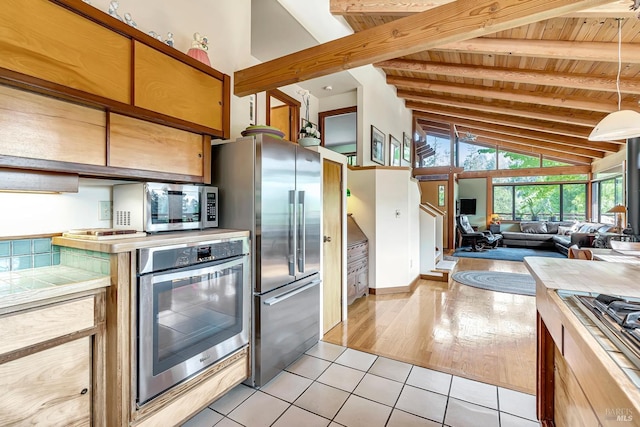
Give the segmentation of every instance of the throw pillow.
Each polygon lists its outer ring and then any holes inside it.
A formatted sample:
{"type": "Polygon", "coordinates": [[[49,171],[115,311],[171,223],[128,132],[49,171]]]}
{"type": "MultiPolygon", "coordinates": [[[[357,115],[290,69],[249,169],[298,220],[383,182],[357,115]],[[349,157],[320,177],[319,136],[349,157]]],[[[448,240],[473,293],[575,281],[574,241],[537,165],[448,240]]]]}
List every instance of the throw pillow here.
{"type": "Polygon", "coordinates": [[[542,222],[522,222],[520,223],[521,231],[525,233],[546,234],[547,232],[546,223],[542,222]]]}
{"type": "Polygon", "coordinates": [[[560,235],[570,235],[572,232],[572,227],[562,226],[558,226],[558,229],[557,234],[560,235]]]}
{"type": "Polygon", "coordinates": [[[546,225],[547,229],[547,233],[551,234],[555,234],[559,232],[558,231],[559,223],[555,222],[547,222],[546,225]]]}

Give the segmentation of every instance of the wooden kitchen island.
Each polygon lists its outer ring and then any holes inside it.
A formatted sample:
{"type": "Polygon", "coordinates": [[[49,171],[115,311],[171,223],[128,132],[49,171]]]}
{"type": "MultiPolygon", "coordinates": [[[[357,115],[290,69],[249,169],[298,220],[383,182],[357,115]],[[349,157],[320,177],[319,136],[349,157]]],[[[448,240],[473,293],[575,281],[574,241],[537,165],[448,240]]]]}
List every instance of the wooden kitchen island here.
{"type": "Polygon", "coordinates": [[[525,263],[536,281],[537,331],[537,414],[542,426],[640,426],[640,372],[626,361],[625,357],[613,347],[604,335],[578,315],[566,301],[567,296],[576,293],[606,294],[629,297],[640,297],[640,287],[637,282],[640,275],[640,266],[630,264],[554,258],[526,257],[525,263]]]}

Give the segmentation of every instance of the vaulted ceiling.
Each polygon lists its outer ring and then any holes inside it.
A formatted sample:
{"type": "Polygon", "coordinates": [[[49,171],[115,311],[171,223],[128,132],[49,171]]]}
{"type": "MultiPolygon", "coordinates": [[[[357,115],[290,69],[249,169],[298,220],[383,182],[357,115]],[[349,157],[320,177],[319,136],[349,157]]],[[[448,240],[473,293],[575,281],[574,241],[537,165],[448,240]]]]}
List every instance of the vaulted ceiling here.
{"type": "Polygon", "coordinates": [[[236,73],[236,94],[252,84],[252,71],[259,76],[260,85],[280,85],[315,77],[369,63],[381,68],[386,74],[387,83],[396,87],[398,96],[404,99],[423,131],[448,137],[453,132],[469,137],[477,143],[525,153],[536,152],[548,158],[575,164],[587,164],[623,149],[625,141],[590,142],[587,138],[594,126],[608,113],[618,109],[616,78],[618,71],[618,27],[622,38],[620,84],[621,108],[640,110],[640,20],[631,8],[635,1],[507,0],[414,0],[410,2],[398,0],[330,0],[331,13],[343,16],[354,31],[354,35],[312,48],[236,73]],[[288,77],[283,69],[292,72],[288,77]]]}

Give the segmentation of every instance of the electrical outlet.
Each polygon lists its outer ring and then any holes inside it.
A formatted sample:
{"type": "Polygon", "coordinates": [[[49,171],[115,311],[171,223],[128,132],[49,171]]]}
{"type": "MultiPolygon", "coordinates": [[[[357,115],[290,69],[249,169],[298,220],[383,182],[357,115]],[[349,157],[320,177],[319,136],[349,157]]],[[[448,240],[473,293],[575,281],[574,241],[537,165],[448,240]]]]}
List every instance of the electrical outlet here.
{"type": "Polygon", "coordinates": [[[104,221],[113,219],[112,218],[112,202],[110,201],[99,201],[99,220],[104,220],[104,221]]]}

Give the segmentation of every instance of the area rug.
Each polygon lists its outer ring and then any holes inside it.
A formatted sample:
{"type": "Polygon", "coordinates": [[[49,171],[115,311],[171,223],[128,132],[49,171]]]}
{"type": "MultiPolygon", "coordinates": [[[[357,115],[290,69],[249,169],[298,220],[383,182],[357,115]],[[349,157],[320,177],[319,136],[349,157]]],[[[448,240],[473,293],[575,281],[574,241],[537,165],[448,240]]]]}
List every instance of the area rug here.
{"type": "Polygon", "coordinates": [[[492,291],[534,296],[535,294],[535,281],[531,275],[505,272],[481,271],[470,270],[466,271],[457,272],[452,275],[453,280],[468,286],[492,291]]]}
{"type": "Polygon", "coordinates": [[[513,261],[523,261],[524,257],[529,256],[554,257],[557,258],[566,258],[566,256],[552,249],[548,250],[523,248],[508,248],[500,247],[493,249],[487,249],[482,251],[474,252],[469,249],[470,248],[458,248],[452,255],[456,257],[462,257],[486,259],[491,259],[513,261]]]}

